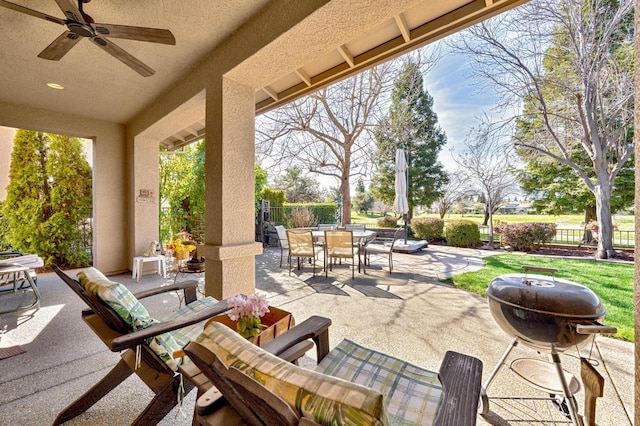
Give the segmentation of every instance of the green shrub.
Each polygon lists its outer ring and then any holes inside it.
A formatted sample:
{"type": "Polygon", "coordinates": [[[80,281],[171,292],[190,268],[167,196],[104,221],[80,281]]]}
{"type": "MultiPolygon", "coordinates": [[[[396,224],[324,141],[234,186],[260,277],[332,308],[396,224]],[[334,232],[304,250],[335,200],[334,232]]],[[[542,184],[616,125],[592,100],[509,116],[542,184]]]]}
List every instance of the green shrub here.
{"type": "Polygon", "coordinates": [[[444,220],[439,218],[415,218],[411,220],[410,226],[414,236],[419,239],[430,241],[440,240],[443,238],[444,220]]]}
{"type": "Polygon", "coordinates": [[[497,232],[501,234],[501,241],[504,246],[511,246],[514,250],[521,251],[533,251],[538,245],[550,242],[555,238],[556,232],[556,224],[546,223],[515,223],[513,224],[504,224],[497,228],[497,232]]]}
{"type": "Polygon", "coordinates": [[[393,228],[397,227],[397,223],[399,219],[398,217],[386,216],[384,216],[377,219],[377,226],[381,228],[393,228]]]}
{"type": "Polygon", "coordinates": [[[459,247],[476,247],[480,245],[480,237],[479,226],[474,222],[467,220],[453,220],[446,222],[445,229],[447,243],[452,246],[459,247]]]}
{"type": "Polygon", "coordinates": [[[291,214],[294,209],[301,208],[306,208],[312,213],[316,220],[312,227],[320,223],[330,223],[328,224],[336,223],[337,212],[338,206],[334,203],[284,203],[284,215],[290,222],[291,218],[291,214]]]}
{"type": "Polygon", "coordinates": [[[9,234],[9,225],[8,220],[2,212],[2,206],[3,202],[0,200],[0,251],[6,251],[12,249],[11,245],[8,240],[9,234]]]}

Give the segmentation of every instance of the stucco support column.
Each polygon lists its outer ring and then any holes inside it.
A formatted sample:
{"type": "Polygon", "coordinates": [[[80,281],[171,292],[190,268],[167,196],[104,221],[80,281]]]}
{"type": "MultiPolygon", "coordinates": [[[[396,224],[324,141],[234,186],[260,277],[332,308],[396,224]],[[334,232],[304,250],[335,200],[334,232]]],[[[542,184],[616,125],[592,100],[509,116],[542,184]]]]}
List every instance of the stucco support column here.
{"type": "Polygon", "coordinates": [[[249,294],[255,292],[255,255],[262,252],[262,245],[255,242],[254,164],[255,160],[254,135],[255,103],[253,88],[221,76],[207,88],[206,101],[206,129],[205,157],[206,167],[205,175],[206,197],[205,246],[202,251],[206,260],[205,285],[205,294],[220,299],[242,293],[249,294]]]}
{"type": "Polygon", "coordinates": [[[133,235],[130,241],[131,249],[128,267],[131,268],[132,257],[141,255],[153,240],[158,241],[159,237],[159,156],[158,140],[151,138],[136,136],[133,143],[133,158],[132,171],[133,179],[131,204],[134,218],[134,222],[132,227],[133,235]]]}

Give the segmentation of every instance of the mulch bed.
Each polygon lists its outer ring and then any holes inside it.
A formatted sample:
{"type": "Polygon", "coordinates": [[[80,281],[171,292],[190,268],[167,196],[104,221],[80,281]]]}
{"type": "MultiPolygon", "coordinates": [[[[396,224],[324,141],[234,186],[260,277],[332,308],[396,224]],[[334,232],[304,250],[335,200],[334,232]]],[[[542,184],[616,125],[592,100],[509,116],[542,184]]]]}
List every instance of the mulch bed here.
{"type": "MultiPolygon", "coordinates": [[[[594,259],[596,251],[595,247],[558,247],[550,246],[538,249],[529,253],[532,254],[539,255],[556,256],[594,259]]],[[[614,259],[634,262],[634,253],[631,251],[617,251],[614,259]]]]}

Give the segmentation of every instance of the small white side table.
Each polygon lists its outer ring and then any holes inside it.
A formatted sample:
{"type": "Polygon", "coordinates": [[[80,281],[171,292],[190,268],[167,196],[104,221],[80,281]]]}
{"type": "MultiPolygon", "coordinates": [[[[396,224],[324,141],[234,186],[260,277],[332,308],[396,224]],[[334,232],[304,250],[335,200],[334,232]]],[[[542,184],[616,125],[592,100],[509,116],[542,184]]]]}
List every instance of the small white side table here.
{"type": "Polygon", "coordinates": [[[133,258],[132,278],[137,280],[139,283],[143,272],[144,263],[151,262],[157,262],[157,273],[166,279],[166,262],[164,256],[160,255],[161,256],[137,256],[133,258]]]}

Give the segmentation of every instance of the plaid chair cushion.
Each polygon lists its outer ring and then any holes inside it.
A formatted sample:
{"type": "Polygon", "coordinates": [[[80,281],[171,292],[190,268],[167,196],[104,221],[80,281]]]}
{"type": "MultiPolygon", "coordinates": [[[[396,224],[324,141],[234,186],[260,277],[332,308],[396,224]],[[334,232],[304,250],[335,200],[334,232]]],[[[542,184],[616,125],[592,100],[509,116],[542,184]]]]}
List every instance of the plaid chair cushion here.
{"type": "Polygon", "coordinates": [[[382,425],[387,424],[386,412],[382,396],[379,392],[363,386],[296,366],[272,355],[243,338],[237,333],[220,323],[212,322],[196,340],[217,355],[226,366],[236,368],[252,378],[285,401],[300,415],[311,419],[323,425],[382,425]]]}
{"type": "Polygon", "coordinates": [[[149,314],[147,310],[129,290],[124,285],[111,281],[103,274],[98,269],[91,267],[78,272],[77,276],[81,284],[85,290],[97,296],[111,307],[134,331],[145,328],[156,322],[149,314]]]}
{"type": "MultiPolygon", "coordinates": [[[[203,331],[205,321],[201,322],[156,336],[150,339],[149,344],[152,350],[173,370],[177,372],[178,366],[188,362],[188,357],[183,357],[176,360],[173,357],[173,353],[178,350],[183,348],[188,342],[197,338],[203,331]]],[[[217,303],[217,300],[211,297],[204,297],[206,298],[196,300],[188,305],[182,307],[161,320],[163,322],[171,320],[200,311],[217,303]]]]}
{"type": "Polygon", "coordinates": [[[316,371],[362,385],[376,390],[383,393],[390,424],[395,425],[432,425],[437,414],[442,398],[442,387],[437,374],[380,352],[363,347],[346,339],[337,346],[318,364],[316,371]]]}

